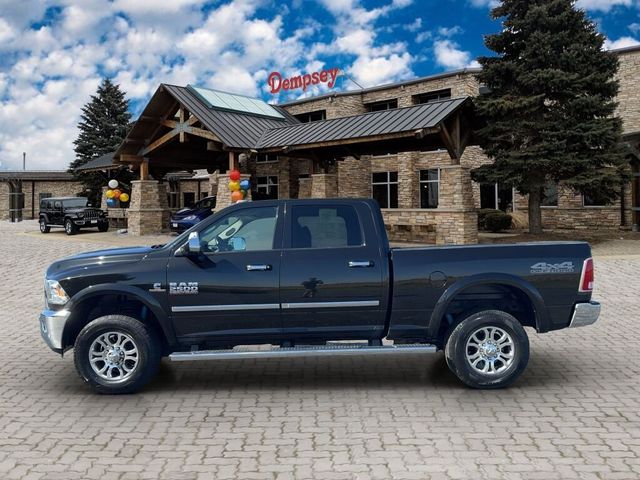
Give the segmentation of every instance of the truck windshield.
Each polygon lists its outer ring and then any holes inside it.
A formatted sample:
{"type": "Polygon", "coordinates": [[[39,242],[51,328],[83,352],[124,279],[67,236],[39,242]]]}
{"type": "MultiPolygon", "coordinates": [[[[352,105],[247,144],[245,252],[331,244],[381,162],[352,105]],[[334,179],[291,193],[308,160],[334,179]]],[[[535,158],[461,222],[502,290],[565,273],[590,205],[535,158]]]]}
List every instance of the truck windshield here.
{"type": "Polygon", "coordinates": [[[83,208],[87,206],[87,198],[79,197],[77,198],[69,199],[63,201],[63,208],[67,209],[70,208],[83,208]]]}

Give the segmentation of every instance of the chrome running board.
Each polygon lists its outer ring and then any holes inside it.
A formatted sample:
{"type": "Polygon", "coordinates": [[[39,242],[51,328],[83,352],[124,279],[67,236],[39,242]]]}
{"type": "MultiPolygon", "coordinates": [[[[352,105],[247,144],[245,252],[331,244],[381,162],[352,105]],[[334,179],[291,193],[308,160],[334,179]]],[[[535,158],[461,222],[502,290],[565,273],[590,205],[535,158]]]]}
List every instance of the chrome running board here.
{"type": "Polygon", "coordinates": [[[299,357],[309,357],[359,355],[404,354],[435,353],[437,349],[436,345],[424,344],[415,344],[371,346],[365,343],[347,343],[343,344],[334,344],[317,346],[313,345],[307,346],[284,347],[272,346],[260,349],[253,347],[241,346],[228,350],[208,350],[184,352],[175,352],[169,355],[170,361],[195,361],[200,360],[277,358],[284,357],[290,358],[299,357]]]}

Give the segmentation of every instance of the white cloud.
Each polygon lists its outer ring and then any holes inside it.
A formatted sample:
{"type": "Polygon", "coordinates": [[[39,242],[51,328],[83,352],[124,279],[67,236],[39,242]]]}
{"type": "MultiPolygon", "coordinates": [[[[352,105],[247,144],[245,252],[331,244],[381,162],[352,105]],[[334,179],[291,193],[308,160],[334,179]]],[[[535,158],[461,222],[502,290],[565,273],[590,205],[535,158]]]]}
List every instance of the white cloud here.
{"type": "Polygon", "coordinates": [[[454,26],[452,27],[440,27],[438,30],[438,35],[449,38],[450,37],[463,33],[463,29],[459,26],[454,26]]]}
{"type": "Polygon", "coordinates": [[[630,37],[622,37],[616,40],[606,39],[604,45],[605,50],[613,50],[625,48],[640,45],[640,41],[634,38],[630,37]]]}
{"type": "Polygon", "coordinates": [[[448,69],[459,69],[469,67],[475,67],[478,65],[476,61],[472,59],[471,53],[460,49],[458,44],[448,39],[441,39],[434,42],[434,49],[435,59],[438,64],[448,69]]]}
{"type": "Polygon", "coordinates": [[[631,32],[635,34],[636,34],[640,33],[640,23],[633,23],[628,26],[628,27],[631,32]]]}
{"type": "Polygon", "coordinates": [[[498,6],[499,2],[498,0],[470,0],[470,2],[472,6],[481,8],[482,7],[488,7],[493,8],[497,6],[498,6]]]}
{"type": "Polygon", "coordinates": [[[413,57],[407,52],[400,54],[395,53],[388,56],[381,56],[373,58],[364,56],[359,57],[354,63],[350,71],[354,76],[358,83],[365,87],[378,85],[392,82],[410,77],[412,73],[410,66],[413,57]]]}
{"type": "Polygon", "coordinates": [[[634,0],[578,0],[576,5],[579,8],[586,10],[596,10],[606,12],[617,6],[631,6],[634,4],[634,0]]]}

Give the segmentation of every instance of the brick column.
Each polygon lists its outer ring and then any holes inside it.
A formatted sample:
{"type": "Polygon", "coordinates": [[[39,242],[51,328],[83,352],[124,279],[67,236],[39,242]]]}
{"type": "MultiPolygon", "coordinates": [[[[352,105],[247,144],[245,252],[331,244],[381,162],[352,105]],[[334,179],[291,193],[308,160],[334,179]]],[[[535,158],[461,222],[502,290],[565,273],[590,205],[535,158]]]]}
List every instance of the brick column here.
{"type": "Polygon", "coordinates": [[[338,196],[338,189],[337,174],[315,174],[311,176],[311,198],[334,198],[338,196]]]}
{"type": "Polygon", "coordinates": [[[340,197],[357,198],[371,198],[371,161],[369,157],[363,157],[358,160],[352,157],[349,157],[337,163],[338,171],[338,192],[340,197]]]}
{"type": "Polygon", "coordinates": [[[106,191],[110,189],[109,188],[108,186],[104,186],[101,190],[102,191],[100,208],[104,211],[106,212],[108,207],[107,206],[107,202],[106,191]]]}
{"type": "MultiPolygon", "coordinates": [[[[229,182],[230,182],[228,173],[219,173],[217,176],[217,194],[215,212],[219,211],[233,204],[231,197],[231,192],[228,187],[229,182]]],[[[245,179],[251,181],[251,175],[242,173],[240,181],[245,180],[245,179]]],[[[247,198],[244,200],[251,201],[251,190],[249,190],[247,198]]]]}
{"type": "Polygon", "coordinates": [[[166,184],[161,184],[155,180],[141,180],[137,181],[132,181],[131,202],[128,211],[128,233],[133,236],[136,236],[161,233],[162,230],[168,228],[168,224],[170,213],[168,206],[166,184]]]}
{"type": "Polygon", "coordinates": [[[470,244],[477,243],[478,236],[477,223],[477,215],[473,193],[473,188],[469,168],[456,165],[441,169],[439,200],[436,221],[436,244],[470,244]]]}

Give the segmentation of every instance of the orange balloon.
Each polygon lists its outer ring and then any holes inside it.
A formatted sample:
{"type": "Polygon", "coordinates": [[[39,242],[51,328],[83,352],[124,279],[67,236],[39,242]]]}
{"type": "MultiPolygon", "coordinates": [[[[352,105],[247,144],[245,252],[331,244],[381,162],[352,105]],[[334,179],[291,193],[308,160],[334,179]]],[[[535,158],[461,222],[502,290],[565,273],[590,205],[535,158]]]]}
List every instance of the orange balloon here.
{"type": "Polygon", "coordinates": [[[112,191],[114,192],[113,198],[118,199],[119,199],[120,196],[122,192],[118,189],[116,189],[112,191]]]}
{"type": "Polygon", "coordinates": [[[243,199],[243,196],[241,191],[235,191],[231,193],[231,198],[233,202],[236,202],[243,199]]]}

